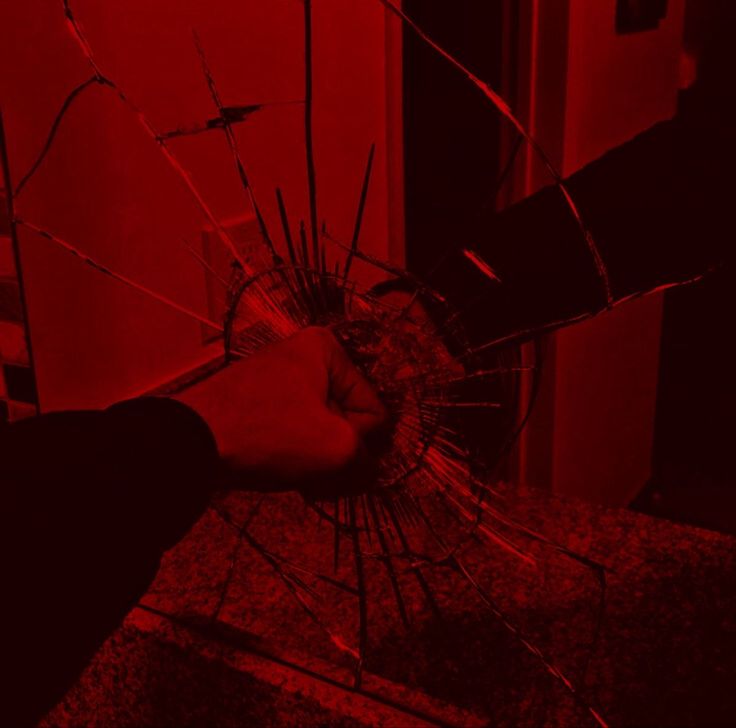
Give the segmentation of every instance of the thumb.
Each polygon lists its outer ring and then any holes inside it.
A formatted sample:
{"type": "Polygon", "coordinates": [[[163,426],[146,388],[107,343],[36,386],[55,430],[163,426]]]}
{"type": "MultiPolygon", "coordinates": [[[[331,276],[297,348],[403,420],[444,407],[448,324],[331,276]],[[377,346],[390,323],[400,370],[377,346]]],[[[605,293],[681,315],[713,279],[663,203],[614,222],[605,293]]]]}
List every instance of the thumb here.
{"type": "Polygon", "coordinates": [[[386,408],[378,397],[374,389],[358,370],[350,360],[345,350],[332,336],[327,356],[327,364],[329,383],[329,397],[337,406],[344,417],[354,428],[358,435],[364,436],[380,428],[385,422],[387,418],[386,408]]]}

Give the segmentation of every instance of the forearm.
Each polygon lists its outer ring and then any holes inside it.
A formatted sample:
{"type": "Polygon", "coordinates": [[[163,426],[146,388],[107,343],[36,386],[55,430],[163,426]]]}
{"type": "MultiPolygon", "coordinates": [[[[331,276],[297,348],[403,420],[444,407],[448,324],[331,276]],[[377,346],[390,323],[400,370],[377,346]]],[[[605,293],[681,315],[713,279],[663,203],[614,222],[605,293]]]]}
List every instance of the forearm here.
{"type": "Polygon", "coordinates": [[[143,594],[157,570],[161,554],[189,530],[207,504],[218,460],[211,434],[197,415],[179,403],[162,399],[144,399],[121,403],[104,412],[67,412],[49,415],[7,426],[0,434],[0,465],[3,477],[3,569],[14,598],[3,602],[3,624],[13,625],[11,637],[3,646],[3,662],[12,678],[3,708],[17,726],[33,722],[61,696],[98,647],[143,594]],[[34,695],[23,695],[30,685],[34,695]]]}

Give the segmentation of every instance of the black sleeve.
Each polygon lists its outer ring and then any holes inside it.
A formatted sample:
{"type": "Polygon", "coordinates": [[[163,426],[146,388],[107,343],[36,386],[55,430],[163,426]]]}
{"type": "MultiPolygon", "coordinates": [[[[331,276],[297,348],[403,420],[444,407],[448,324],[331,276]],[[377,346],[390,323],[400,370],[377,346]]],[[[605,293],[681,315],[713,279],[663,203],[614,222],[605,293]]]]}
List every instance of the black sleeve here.
{"type": "Polygon", "coordinates": [[[161,398],[144,398],[120,403],[103,412],[90,411],[53,413],[0,428],[0,476],[2,480],[2,564],[4,577],[2,662],[4,697],[0,706],[2,725],[20,726],[33,723],[60,699],[100,645],[142,595],[155,575],[162,553],[184,535],[202,513],[208,501],[218,465],[217,447],[207,425],[195,412],[177,401],[161,398]]]}
{"type": "MultiPolygon", "coordinates": [[[[612,298],[617,302],[661,286],[694,278],[732,258],[732,193],[736,159],[732,126],[724,109],[696,96],[675,119],[659,124],[600,158],[567,180],[568,187],[595,241],[609,275],[612,298]]],[[[458,234],[462,244],[440,270],[434,284],[462,311],[475,343],[493,341],[519,332],[553,327],[605,309],[605,290],[597,274],[595,263],[573,216],[556,187],[550,186],[500,214],[483,217],[458,234]],[[463,247],[473,250],[496,274],[501,282],[490,280],[462,253],[463,247]]]]}

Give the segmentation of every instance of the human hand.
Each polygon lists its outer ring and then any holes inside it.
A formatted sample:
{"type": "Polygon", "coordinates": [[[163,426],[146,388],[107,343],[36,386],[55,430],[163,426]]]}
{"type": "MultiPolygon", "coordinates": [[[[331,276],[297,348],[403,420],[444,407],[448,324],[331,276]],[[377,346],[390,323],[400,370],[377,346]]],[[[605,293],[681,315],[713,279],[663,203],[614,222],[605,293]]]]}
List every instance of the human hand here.
{"type": "Polygon", "coordinates": [[[298,487],[313,495],[341,488],[359,487],[358,481],[365,479],[366,439],[379,430],[386,420],[386,411],[372,388],[350,361],[345,351],[328,329],[311,327],[229,366],[181,393],[177,398],[200,414],[212,430],[221,456],[235,476],[235,482],[249,487],[278,488],[298,487]]]}

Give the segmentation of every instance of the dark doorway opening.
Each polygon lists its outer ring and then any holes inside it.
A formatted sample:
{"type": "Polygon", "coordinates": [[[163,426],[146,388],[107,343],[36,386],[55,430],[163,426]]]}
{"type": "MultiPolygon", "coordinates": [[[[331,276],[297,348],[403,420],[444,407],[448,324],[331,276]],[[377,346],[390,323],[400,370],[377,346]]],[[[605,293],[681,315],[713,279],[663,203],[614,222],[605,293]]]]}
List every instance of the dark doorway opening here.
{"type": "MultiPolygon", "coordinates": [[[[420,275],[427,274],[450,245],[457,244],[460,231],[491,199],[499,171],[500,121],[497,113],[482,95],[459,72],[433,51],[409,29],[405,27],[403,41],[404,128],[407,262],[409,270],[420,275]]],[[[403,9],[435,40],[453,54],[475,74],[495,88],[501,85],[503,55],[503,0],[460,0],[451,3],[441,0],[404,0],[403,9]]]]}

